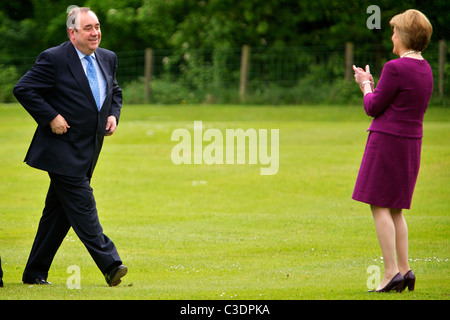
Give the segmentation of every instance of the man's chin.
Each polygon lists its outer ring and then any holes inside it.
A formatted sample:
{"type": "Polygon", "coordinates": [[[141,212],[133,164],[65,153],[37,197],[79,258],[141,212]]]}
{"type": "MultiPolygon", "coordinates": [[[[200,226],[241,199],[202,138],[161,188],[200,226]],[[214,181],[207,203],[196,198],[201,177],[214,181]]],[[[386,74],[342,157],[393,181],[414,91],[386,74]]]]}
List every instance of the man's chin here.
{"type": "Polygon", "coordinates": [[[95,52],[97,49],[99,45],[100,44],[93,44],[89,45],[89,50],[93,52],[95,52]]]}
{"type": "Polygon", "coordinates": [[[96,40],[98,41],[90,41],[88,42],[88,46],[90,50],[94,51],[99,47],[100,43],[100,41],[96,40]]]}

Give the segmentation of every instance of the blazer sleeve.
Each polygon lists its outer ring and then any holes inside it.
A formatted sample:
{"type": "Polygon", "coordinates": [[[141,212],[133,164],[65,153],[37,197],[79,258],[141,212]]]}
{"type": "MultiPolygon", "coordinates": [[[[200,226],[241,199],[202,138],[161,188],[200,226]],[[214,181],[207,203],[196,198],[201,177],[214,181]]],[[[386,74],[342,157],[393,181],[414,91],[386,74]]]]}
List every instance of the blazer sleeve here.
{"type": "Polygon", "coordinates": [[[117,124],[118,124],[120,116],[122,104],[123,97],[122,96],[122,90],[120,87],[116,78],[117,66],[117,57],[114,53],[113,72],[113,77],[112,100],[110,114],[111,115],[115,116],[117,120],[117,124]]]}
{"type": "Polygon", "coordinates": [[[386,108],[388,108],[397,93],[399,85],[399,74],[396,67],[393,63],[387,62],[382,71],[379,82],[376,88],[372,94],[366,94],[363,100],[364,107],[366,114],[372,117],[376,117],[384,112],[386,108]]]}
{"type": "Polygon", "coordinates": [[[13,92],[16,98],[35,120],[39,125],[44,126],[49,124],[58,114],[58,113],[50,104],[46,102],[41,93],[54,87],[55,85],[55,67],[51,55],[44,51],[44,52],[39,55],[34,66],[22,77],[14,87],[13,92]]]}

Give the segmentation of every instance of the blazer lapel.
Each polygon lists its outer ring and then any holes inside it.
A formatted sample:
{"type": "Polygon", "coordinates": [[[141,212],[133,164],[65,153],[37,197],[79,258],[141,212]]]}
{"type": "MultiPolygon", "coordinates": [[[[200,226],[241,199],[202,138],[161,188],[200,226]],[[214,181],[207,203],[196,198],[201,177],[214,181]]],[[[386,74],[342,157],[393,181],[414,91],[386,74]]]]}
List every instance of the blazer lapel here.
{"type": "Polygon", "coordinates": [[[105,65],[104,56],[100,51],[101,50],[96,50],[95,54],[97,62],[103,74],[106,84],[106,88],[104,104],[106,102],[110,91],[112,87],[112,78],[111,76],[109,71],[108,73],[107,65],[105,65]]]}
{"type": "Polygon", "coordinates": [[[89,82],[85,73],[83,67],[76,51],[73,45],[69,42],[67,58],[67,62],[70,69],[74,77],[78,83],[81,89],[87,98],[95,108],[97,111],[97,107],[90,87],[89,82]]]}

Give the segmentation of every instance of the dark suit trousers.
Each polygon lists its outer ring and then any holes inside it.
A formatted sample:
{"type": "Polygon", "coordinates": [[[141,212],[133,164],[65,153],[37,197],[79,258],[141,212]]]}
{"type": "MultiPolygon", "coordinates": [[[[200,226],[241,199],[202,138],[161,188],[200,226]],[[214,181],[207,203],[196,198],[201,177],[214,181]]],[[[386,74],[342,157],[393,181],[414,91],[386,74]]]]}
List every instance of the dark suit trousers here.
{"type": "MultiPolygon", "coordinates": [[[[113,242],[104,233],[98,217],[94,196],[89,177],[75,178],[49,173],[51,181],[40,223],[23,276],[23,280],[47,279],[50,266],[57,251],[71,227],[85,246],[102,273],[108,272],[110,268],[122,263],[113,242]]],[[[67,266],[71,265],[69,260],[67,266]]]]}

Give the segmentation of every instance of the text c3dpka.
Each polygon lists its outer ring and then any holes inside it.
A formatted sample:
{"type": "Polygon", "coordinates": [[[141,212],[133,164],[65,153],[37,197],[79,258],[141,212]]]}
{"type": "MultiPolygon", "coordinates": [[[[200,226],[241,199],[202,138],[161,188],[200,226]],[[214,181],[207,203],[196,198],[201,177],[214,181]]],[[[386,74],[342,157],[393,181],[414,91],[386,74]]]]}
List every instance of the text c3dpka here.
{"type": "Polygon", "coordinates": [[[186,306],[181,307],[180,312],[181,315],[200,315],[207,316],[209,319],[213,314],[214,312],[219,313],[223,313],[229,315],[270,315],[269,309],[267,305],[241,304],[228,304],[223,308],[216,308],[213,306],[196,306],[189,304],[186,306]]]}

